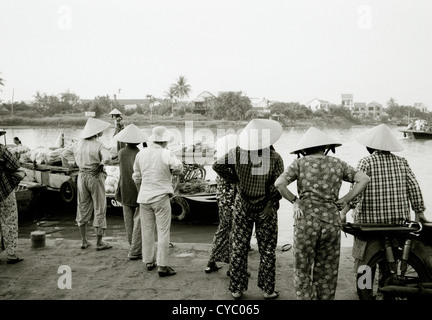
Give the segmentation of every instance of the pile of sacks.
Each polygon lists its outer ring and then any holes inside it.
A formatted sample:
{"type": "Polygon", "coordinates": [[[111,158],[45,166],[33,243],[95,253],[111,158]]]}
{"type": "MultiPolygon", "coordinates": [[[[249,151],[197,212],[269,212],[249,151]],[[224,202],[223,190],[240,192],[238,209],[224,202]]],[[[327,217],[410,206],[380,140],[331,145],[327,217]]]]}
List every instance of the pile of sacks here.
{"type": "Polygon", "coordinates": [[[120,173],[119,166],[106,166],[105,168],[107,175],[105,182],[105,190],[106,194],[109,194],[114,195],[117,189],[120,176],[120,173]]]}
{"type": "Polygon", "coordinates": [[[17,156],[18,159],[20,159],[23,154],[25,154],[31,150],[26,146],[22,145],[14,147],[10,148],[9,147],[9,151],[17,156]]]}
{"type": "Polygon", "coordinates": [[[38,164],[57,165],[61,165],[62,163],[61,155],[64,149],[65,148],[49,148],[40,146],[33,150],[28,150],[20,155],[19,162],[34,162],[38,164]]]}

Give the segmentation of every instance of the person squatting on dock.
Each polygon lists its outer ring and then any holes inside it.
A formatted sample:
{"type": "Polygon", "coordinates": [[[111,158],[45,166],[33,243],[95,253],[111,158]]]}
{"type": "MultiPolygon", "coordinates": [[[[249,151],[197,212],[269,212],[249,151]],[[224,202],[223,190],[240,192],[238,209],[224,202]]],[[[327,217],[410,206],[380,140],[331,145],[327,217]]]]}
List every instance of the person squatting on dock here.
{"type": "Polygon", "coordinates": [[[107,227],[106,218],[106,211],[107,207],[105,189],[106,173],[104,167],[111,162],[111,154],[102,142],[98,141],[98,137],[102,136],[104,130],[110,128],[110,123],[99,119],[89,118],[81,134],[81,139],[63,151],[62,156],[65,158],[73,156],[79,169],[77,184],[78,195],[77,196],[77,213],[76,220],[81,234],[82,242],[81,248],[85,249],[91,244],[87,241],[86,230],[86,226],[93,214],[93,226],[97,235],[97,251],[113,248],[111,245],[103,241],[104,234],[107,227]]]}

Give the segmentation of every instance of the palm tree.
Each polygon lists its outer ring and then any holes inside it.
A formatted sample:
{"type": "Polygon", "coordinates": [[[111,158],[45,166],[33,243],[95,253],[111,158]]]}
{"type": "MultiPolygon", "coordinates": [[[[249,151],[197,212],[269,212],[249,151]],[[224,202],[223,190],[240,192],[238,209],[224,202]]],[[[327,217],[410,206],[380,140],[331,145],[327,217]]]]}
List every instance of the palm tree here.
{"type": "Polygon", "coordinates": [[[176,83],[172,85],[175,89],[176,95],[181,101],[184,97],[188,97],[191,90],[191,86],[188,84],[187,83],[187,79],[183,76],[179,76],[176,83]]]}
{"type": "MultiPolygon", "coordinates": [[[[4,86],[4,79],[0,77],[0,86],[4,86]]],[[[0,93],[2,91],[0,87],[0,93]]]]}
{"type": "Polygon", "coordinates": [[[173,115],[173,109],[174,103],[177,97],[177,91],[175,86],[173,84],[169,89],[169,90],[164,92],[165,96],[165,97],[169,99],[171,103],[171,109],[173,115]]]}

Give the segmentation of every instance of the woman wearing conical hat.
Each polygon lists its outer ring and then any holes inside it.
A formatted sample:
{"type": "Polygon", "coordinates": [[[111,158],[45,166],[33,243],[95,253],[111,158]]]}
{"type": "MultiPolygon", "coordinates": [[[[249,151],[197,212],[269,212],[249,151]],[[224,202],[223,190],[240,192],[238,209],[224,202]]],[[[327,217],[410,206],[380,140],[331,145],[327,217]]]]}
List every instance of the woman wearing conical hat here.
{"type": "MultiPolygon", "coordinates": [[[[116,135],[125,128],[125,124],[123,119],[121,115],[123,114],[116,108],[109,113],[114,119],[114,126],[115,130],[114,131],[114,135],[116,135]]],[[[117,152],[119,151],[127,145],[125,143],[121,141],[117,141],[117,152]]]]}
{"type": "MultiPolygon", "coordinates": [[[[232,228],[232,209],[234,202],[236,192],[235,185],[225,180],[225,179],[218,175],[216,178],[217,185],[216,196],[218,208],[219,224],[213,238],[212,248],[207,266],[205,270],[206,273],[212,273],[222,268],[215,262],[219,261],[228,264],[230,261],[231,243],[230,239],[232,228]]],[[[237,136],[234,134],[229,134],[219,138],[216,142],[216,151],[214,155],[215,160],[222,157],[237,146],[237,136]]]]}
{"type": "Polygon", "coordinates": [[[137,202],[138,192],[135,183],[132,178],[134,161],[139,151],[138,144],[145,142],[147,139],[143,132],[134,124],[130,124],[112,138],[117,141],[122,142],[127,145],[118,152],[118,157],[120,172],[120,176],[117,190],[116,191],[116,200],[122,204],[123,215],[127,237],[130,247],[128,255],[130,260],[138,260],[142,259],[142,244],[141,227],[139,213],[139,206],[137,202]]]}
{"type": "Polygon", "coordinates": [[[328,151],[340,146],[340,142],[318,129],[311,127],[301,138],[291,153],[299,155],[276,180],[275,185],[283,197],[293,204],[295,225],[294,230],[294,286],[297,299],[307,300],[311,299],[326,300],[334,299],[336,289],[340,254],[340,221],[339,208],[362,192],[367,186],[369,179],[366,174],[355,169],[343,161],[335,157],[327,156],[328,151]],[[354,187],[344,196],[339,199],[339,192],[343,181],[355,183],[354,187]],[[293,181],[297,181],[298,198],[287,188],[293,181]]]}
{"type": "Polygon", "coordinates": [[[232,211],[233,221],[232,240],[230,260],[230,282],[229,289],[234,299],[240,299],[248,287],[249,276],[248,269],[248,259],[249,247],[253,230],[255,228],[260,257],[257,286],[263,291],[264,299],[276,299],[279,295],[275,288],[276,260],[276,250],[278,230],[277,213],[281,197],[274,185],[275,180],[284,170],[282,157],[270,147],[278,141],[283,131],[282,126],[277,121],[264,119],[252,119],[238,136],[238,147],[232,149],[224,156],[218,159],[213,165],[214,172],[229,182],[236,184],[236,195],[232,211]]]}
{"type": "Polygon", "coordinates": [[[360,144],[364,145],[370,154],[359,161],[357,169],[364,171],[371,178],[371,182],[363,194],[357,199],[356,204],[350,204],[354,209],[353,215],[356,222],[367,223],[402,223],[407,220],[411,220],[410,208],[414,211],[416,220],[425,222],[427,221],[424,215],[425,207],[421,190],[419,184],[406,159],[391,153],[403,150],[403,146],[385,124],[381,124],[363,132],[356,139],[360,144]]]}
{"type": "Polygon", "coordinates": [[[90,245],[86,236],[86,226],[93,214],[93,226],[97,235],[97,250],[111,249],[110,245],[102,240],[107,227],[106,222],[106,203],[105,184],[106,174],[103,167],[111,162],[111,154],[102,142],[98,141],[98,137],[102,136],[103,132],[111,126],[108,122],[93,118],[89,118],[81,134],[81,139],[63,151],[62,156],[66,158],[73,156],[78,167],[79,171],[77,182],[78,199],[77,214],[76,220],[80,230],[82,241],[81,248],[86,249],[90,245]]]}

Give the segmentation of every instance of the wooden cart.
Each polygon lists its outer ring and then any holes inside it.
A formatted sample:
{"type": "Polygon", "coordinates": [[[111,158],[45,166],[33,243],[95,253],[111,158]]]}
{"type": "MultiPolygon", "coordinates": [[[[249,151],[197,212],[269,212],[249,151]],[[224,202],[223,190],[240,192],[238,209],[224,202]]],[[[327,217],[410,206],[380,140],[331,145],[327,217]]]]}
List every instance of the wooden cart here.
{"type": "Polygon", "coordinates": [[[58,191],[63,202],[68,203],[76,202],[77,194],[77,184],[78,168],[74,167],[68,168],[68,167],[43,164],[29,163],[21,163],[22,168],[26,174],[24,181],[33,182],[45,187],[48,190],[58,191]]]}

